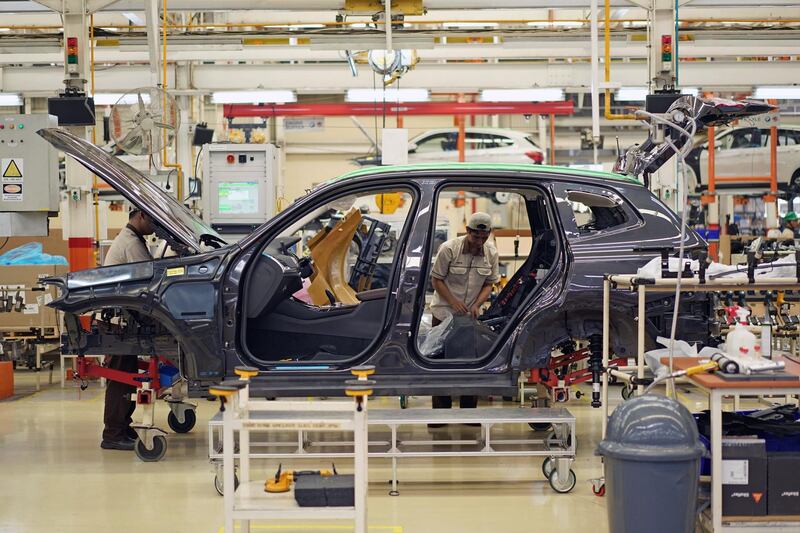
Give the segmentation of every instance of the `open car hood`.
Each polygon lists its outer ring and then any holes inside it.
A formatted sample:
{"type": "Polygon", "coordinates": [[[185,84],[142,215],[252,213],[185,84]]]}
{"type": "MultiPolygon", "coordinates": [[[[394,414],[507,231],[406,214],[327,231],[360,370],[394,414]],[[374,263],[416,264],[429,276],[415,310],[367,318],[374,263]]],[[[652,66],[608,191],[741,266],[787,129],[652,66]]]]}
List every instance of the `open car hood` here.
{"type": "Polygon", "coordinates": [[[200,252],[204,244],[217,247],[226,243],[213,229],[175,199],[157,186],[140,172],[121,160],[109,154],[87,141],[59,128],[45,128],[36,132],[55,147],[79,162],[93,173],[108,183],[134,205],[152,217],[156,224],[156,234],[167,241],[170,246],[180,255],[200,252]]]}

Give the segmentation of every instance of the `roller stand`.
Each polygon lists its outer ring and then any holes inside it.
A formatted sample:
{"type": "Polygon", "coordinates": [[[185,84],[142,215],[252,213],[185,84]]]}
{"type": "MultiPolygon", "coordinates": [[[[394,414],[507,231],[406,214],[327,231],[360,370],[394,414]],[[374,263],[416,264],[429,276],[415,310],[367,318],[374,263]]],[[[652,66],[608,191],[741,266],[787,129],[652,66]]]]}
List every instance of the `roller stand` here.
{"type": "Polygon", "coordinates": [[[159,461],[165,454],[167,449],[166,432],[154,426],[155,403],[156,397],[155,392],[150,386],[152,380],[148,377],[139,377],[134,379],[142,384],[140,390],[133,394],[131,399],[136,402],[137,406],[142,406],[143,414],[142,424],[131,424],[138,437],[135,443],[134,450],[136,454],[142,461],[149,462],[159,461]]]}

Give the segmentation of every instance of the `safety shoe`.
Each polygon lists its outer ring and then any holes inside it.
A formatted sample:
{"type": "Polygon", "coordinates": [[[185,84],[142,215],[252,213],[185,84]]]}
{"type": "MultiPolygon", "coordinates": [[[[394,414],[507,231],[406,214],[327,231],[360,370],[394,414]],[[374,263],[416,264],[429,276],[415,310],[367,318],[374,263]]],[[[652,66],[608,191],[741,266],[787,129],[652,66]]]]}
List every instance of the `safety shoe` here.
{"type": "Polygon", "coordinates": [[[125,439],[114,441],[103,439],[101,443],[101,448],[109,450],[121,450],[130,451],[134,450],[135,440],[125,438],[125,439]]]}

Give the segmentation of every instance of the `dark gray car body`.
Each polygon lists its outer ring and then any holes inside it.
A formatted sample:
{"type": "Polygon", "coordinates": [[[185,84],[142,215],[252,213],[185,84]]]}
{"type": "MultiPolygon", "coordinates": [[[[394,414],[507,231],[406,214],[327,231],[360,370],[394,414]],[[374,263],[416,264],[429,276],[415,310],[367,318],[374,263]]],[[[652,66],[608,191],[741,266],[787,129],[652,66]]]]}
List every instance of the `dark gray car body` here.
{"type": "MultiPolygon", "coordinates": [[[[272,396],[334,395],[354,364],[375,365],[378,394],[506,394],[515,389],[520,370],[547,367],[553,348],[567,339],[586,339],[601,332],[603,274],[610,273],[633,273],[665,248],[674,249],[679,245],[680,223],[672,212],[636,181],[614,175],[540,166],[447,164],[432,166],[389,167],[358,171],[328,183],[302,198],[240,242],[200,253],[187,251],[184,256],[75,272],[47,281],[60,287],[60,295],[50,305],[72,316],[107,309],[124,309],[140,318],[135,325],[122,331],[82,330],[75,320],[68,321],[69,334],[65,336],[64,350],[77,354],[166,355],[180,356],[182,371],[194,395],[204,395],[209,385],[232,376],[235,365],[258,365],[262,373],[253,381],[254,394],[272,396]],[[341,365],[264,364],[254,360],[243,343],[243,312],[247,275],[266,244],[301,215],[339,195],[378,187],[402,186],[414,192],[415,200],[401,239],[389,285],[382,330],[365,352],[341,365]],[[416,352],[416,330],[424,304],[437,191],[446,186],[487,186],[534,188],[543,194],[555,234],[556,262],[515,313],[486,357],[466,363],[427,360],[416,352]],[[621,202],[629,216],[625,226],[584,236],[577,232],[572,208],[566,201],[567,191],[598,191],[621,202]]],[[[636,295],[615,289],[612,293],[612,346],[618,355],[632,355],[636,345],[635,316],[636,295]]],[[[662,296],[649,301],[648,336],[664,335],[672,300],[662,296]]],[[[700,316],[679,323],[679,338],[701,341],[708,337],[707,324],[700,316]]],[[[686,230],[687,250],[703,248],[706,244],[694,231],[686,230]]],[[[96,161],[93,168],[97,173],[102,161],[96,161]]],[[[690,296],[683,305],[695,305],[690,296]]]]}

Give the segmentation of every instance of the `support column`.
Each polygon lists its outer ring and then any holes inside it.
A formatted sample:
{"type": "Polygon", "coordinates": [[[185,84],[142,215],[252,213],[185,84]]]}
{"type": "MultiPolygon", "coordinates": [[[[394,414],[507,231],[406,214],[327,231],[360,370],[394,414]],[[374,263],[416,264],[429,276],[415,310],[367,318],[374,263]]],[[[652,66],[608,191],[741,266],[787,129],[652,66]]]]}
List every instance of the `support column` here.
{"type": "MultiPolygon", "coordinates": [[[[62,210],[64,237],[69,243],[69,263],[71,271],[80,270],[96,266],[95,255],[95,238],[96,232],[92,188],[92,174],[80,164],[68,157],[65,168],[68,199],[61,205],[67,208],[62,210]]],[[[63,4],[65,85],[67,89],[85,92],[89,69],[88,53],[90,44],[89,39],[89,18],[87,13],[85,0],[66,0],[63,4]],[[67,59],[67,44],[71,39],[77,39],[77,62],[70,63],[67,59]]],[[[85,127],[67,127],[69,131],[77,136],[89,139],[89,130],[85,127]]]]}
{"type": "MultiPolygon", "coordinates": [[[[191,104],[190,97],[185,95],[181,95],[176,98],[180,115],[180,124],[176,138],[176,162],[181,166],[183,182],[180,189],[176,188],[176,193],[181,190],[181,196],[177,198],[180,203],[187,196],[190,190],[188,180],[194,173],[192,154],[191,113],[190,115],[191,104]]],[[[191,75],[191,65],[188,61],[176,65],[176,87],[178,91],[191,89],[190,83],[191,75]]]]}

